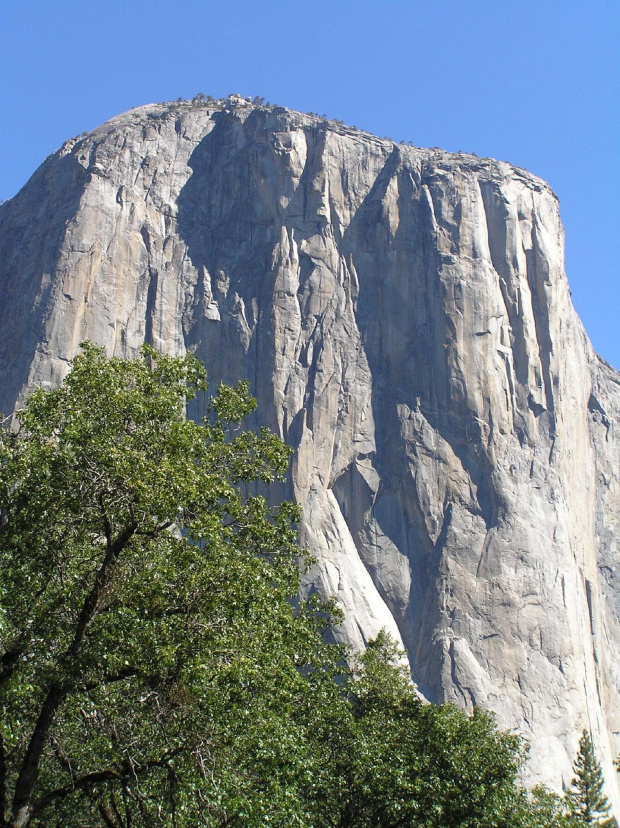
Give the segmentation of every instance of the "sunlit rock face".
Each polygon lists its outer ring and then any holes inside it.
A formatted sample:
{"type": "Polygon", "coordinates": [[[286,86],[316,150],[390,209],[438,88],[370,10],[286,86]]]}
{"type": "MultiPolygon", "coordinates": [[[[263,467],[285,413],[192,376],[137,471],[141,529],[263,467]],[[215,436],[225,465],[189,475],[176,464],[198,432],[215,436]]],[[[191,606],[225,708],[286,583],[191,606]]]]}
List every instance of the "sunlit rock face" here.
{"type": "Polygon", "coordinates": [[[114,119],[81,140],[69,141],[43,164],[20,194],[0,208],[0,409],[11,413],[32,386],[60,383],[81,341],[89,337],[117,355],[132,356],[145,340],[169,354],[192,350],[207,363],[212,381],[249,378],[262,420],[295,448],[291,481],[284,493],[303,505],[302,541],[318,559],[305,586],[338,596],[347,614],[341,636],[359,648],[383,626],[403,641],[418,688],[428,699],[493,709],[502,727],[515,729],[531,741],[530,779],[558,787],[569,782],[580,729],[590,728],[608,778],[608,794],[617,799],[612,761],[620,728],[620,605],[616,525],[620,517],[620,376],[594,354],[573,307],[563,268],[563,236],[556,198],[543,181],[504,162],[405,146],[282,108],[261,108],[233,98],[216,106],[189,103],[141,107],[114,119]]]}

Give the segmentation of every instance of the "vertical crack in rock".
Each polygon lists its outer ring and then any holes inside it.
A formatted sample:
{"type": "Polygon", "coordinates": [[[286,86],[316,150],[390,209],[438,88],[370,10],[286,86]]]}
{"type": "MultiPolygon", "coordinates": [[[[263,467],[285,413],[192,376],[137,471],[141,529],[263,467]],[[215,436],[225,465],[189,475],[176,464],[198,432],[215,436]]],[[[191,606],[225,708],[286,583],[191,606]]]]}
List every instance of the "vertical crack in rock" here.
{"type": "MultiPolygon", "coordinates": [[[[572,306],[563,268],[563,242],[556,198],[540,179],[500,161],[408,147],[282,108],[262,108],[231,100],[214,107],[185,103],[141,107],[121,115],[47,159],[20,194],[0,208],[0,409],[10,413],[34,385],[54,386],[65,374],[80,342],[87,337],[122,356],[133,356],[144,341],[173,354],[191,349],[206,363],[212,383],[248,378],[260,405],[254,421],[278,431],[294,449],[290,480],[271,495],[294,498],[302,505],[301,539],[317,560],[303,588],[337,596],[347,616],[339,635],[360,648],[384,626],[404,645],[417,686],[431,700],[492,708],[500,724],[531,739],[530,779],[560,787],[568,782],[581,728],[591,729],[616,809],[620,811],[612,758],[620,747],[620,470],[620,376],[594,354],[572,306]]],[[[191,416],[202,416],[206,402],[202,396],[192,403],[191,416]]]]}

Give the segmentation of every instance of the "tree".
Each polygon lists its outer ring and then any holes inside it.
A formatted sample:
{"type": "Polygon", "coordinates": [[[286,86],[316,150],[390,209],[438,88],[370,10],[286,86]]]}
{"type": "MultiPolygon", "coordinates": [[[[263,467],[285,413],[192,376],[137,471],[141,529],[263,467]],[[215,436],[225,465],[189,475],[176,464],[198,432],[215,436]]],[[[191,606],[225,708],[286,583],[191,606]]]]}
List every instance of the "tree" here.
{"type": "Polygon", "coordinates": [[[515,781],[525,755],[520,739],[496,730],[492,717],[478,710],[471,720],[453,706],[431,706],[419,700],[395,643],[383,632],[359,658],[323,640],[323,632],[338,615],[330,603],[298,600],[300,555],[295,529],[298,511],[290,502],[271,509],[264,497],[246,494],[286,473],[289,451],[272,433],[242,431],[240,422],[255,406],[246,384],[218,389],[201,424],[185,419],[186,400],[208,389],[204,369],[194,358],[168,358],[146,347],[137,361],[106,359],[101,349],[86,343],[60,389],[34,392],[19,415],[19,430],[0,431],[0,828],[196,828],[273,826],[283,828],[559,828],[556,801],[544,796],[530,799],[515,781]]]}
{"type": "Polygon", "coordinates": [[[615,819],[609,816],[610,805],[603,791],[604,783],[601,768],[597,758],[588,732],[584,728],[579,744],[578,753],[573,767],[575,775],[571,783],[571,787],[566,794],[569,812],[574,824],[578,826],[604,826],[604,828],[611,828],[617,825],[615,819]]]}
{"type": "Polygon", "coordinates": [[[223,385],[210,404],[207,420],[197,424],[184,418],[186,400],[207,389],[205,371],[194,358],[166,358],[145,347],[139,360],[106,359],[101,350],[87,343],[60,389],[33,392],[19,416],[19,432],[5,429],[0,437],[0,824],[6,828],[98,825],[127,828],[131,825],[262,825],[270,815],[289,825],[299,824],[298,778],[308,767],[303,715],[310,694],[339,695],[332,677],[336,654],[319,636],[330,607],[291,604],[299,585],[296,510],[289,502],[271,510],[262,496],[243,496],[242,488],[253,481],[268,483],[286,472],[289,452],[275,435],[234,430],[255,405],[244,383],[233,389],[223,385]]]}
{"type": "Polygon", "coordinates": [[[500,732],[495,725],[492,716],[479,710],[470,718],[452,705],[433,706],[420,700],[403,665],[402,653],[386,634],[382,633],[369,645],[349,679],[348,690],[351,708],[347,719],[341,716],[335,724],[336,733],[326,738],[333,750],[330,766],[332,789],[323,792],[324,804],[320,814],[329,814],[329,819],[313,824],[345,828],[510,828],[542,827],[546,822],[535,823],[529,816],[529,799],[516,780],[525,755],[522,743],[517,736],[500,732]]]}
{"type": "Polygon", "coordinates": [[[574,823],[566,811],[564,798],[554,793],[543,786],[536,786],[529,795],[522,791],[520,804],[517,809],[517,816],[514,824],[522,828],[574,828],[574,823]]]}

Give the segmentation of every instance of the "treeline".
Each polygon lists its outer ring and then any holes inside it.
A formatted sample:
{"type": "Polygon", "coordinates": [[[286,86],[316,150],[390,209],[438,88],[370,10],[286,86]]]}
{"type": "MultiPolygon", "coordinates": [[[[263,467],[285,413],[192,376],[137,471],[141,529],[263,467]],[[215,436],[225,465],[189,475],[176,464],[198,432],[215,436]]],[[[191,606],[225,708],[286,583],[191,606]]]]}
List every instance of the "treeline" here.
{"type": "Polygon", "coordinates": [[[167,358],[146,347],[138,361],[107,359],[101,350],[87,343],[60,389],[34,392],[18,415],[19,429],[6,427],[0,435],[0,821],[2,828],[86,828],[278,826],[282,828],[537,828],[604,824],[608,813],[599,767],[586,734],[582,740],[570,796],[562,799],[541,788],[530,794],[518,783],[527,752],[520,738],[496,729],[491,715],[478,710],[471,719],[453,707],[421,703],[392,641],[382,633],[360,657],[326,641],[326,633],[339,618],[337,607],[316,597],[299,601],[299,552],[295,527],[299,512],[290,502],[271,509],[263,497],[242,494],[285,476],[290,452],[272,433],[244,431],[239,424],[256,407],[246,385],[219,388],[200,424],[185,419],[186,401],[208,390],[204,368],[193,358],[167,358]]]}

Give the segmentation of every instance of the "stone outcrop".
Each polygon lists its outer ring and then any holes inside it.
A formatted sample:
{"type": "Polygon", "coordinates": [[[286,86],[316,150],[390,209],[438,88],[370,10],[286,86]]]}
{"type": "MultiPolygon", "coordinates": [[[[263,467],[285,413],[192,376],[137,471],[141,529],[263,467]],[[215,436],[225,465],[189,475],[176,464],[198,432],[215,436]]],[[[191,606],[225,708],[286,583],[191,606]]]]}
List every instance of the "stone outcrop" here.
{"type": "Polygon", "coordinates": [[[620,517],[620,376],[595,355],[572,306],[563,266],[563,235],[555,196],[543,181],[504,162],[405,146],[282,108],[263,108],[233,97],[224,102],[146,106],[122,115],[50,156],[18,195],[0,208],[0,409],[10,413],[33,385],[53,386],[63,378],[80,342],[89,337],[117,355],[133,355],[144,340],[167,352],[193,351],[207,363],[212,380],[249,378],[262,420],[295,447],[291,482],[284,492],[303,505],[302,540],[318,559],[305,587],[337,595],[348,614],[341,634],[357,647],[384,626],[403,641],[417,687],[429,700],[490,707],[504,728],[514,728],[531,741],[530,778],[558,787],[569,782],[580,730],[589,727],[608,779],[608,791],[620,813],[612,759],[620,747],[620,578],[616,525],[620,517]]]}

